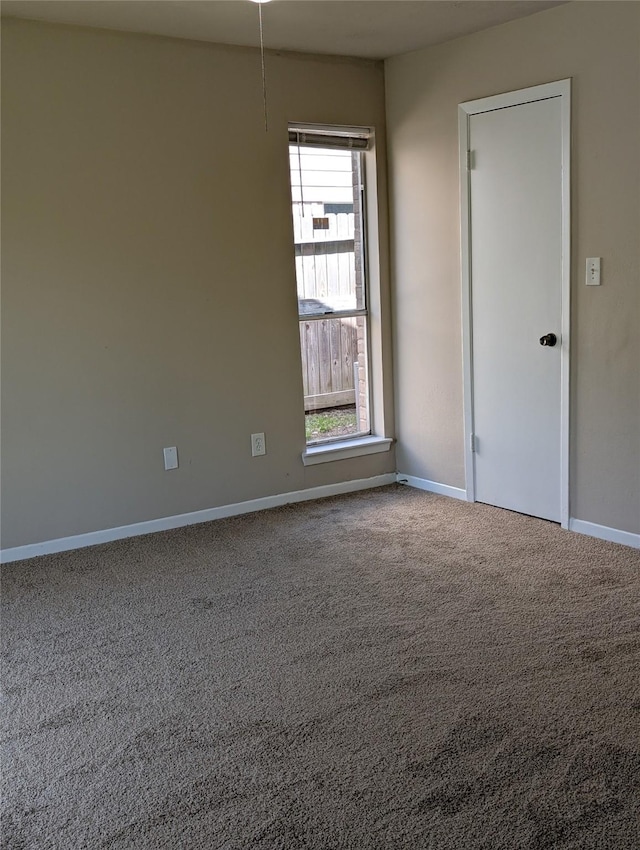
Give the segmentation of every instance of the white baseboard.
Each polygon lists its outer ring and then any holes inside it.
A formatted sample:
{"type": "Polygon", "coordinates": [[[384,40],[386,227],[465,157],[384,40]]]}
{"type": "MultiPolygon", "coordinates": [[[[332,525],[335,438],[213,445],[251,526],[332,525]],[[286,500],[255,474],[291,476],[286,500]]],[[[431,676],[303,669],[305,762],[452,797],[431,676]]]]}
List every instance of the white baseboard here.
{"type": "Polygon", "coordinates": [[[438,494],[466,501],[467,497],[466,490],[409,475],[397,473],[397,482],[419,489],[438,494]]]}
{"type": "Polygon", "coordinates": [[[570,518],[568,528],[572,531],[601,539],[635,548],[640,548],[640,534],[625,531],[609,527],[586,521],[570,518]]]}
{"type": "MultiPolygon", "coordinates": [[[[113,541],[249,513],[289,504],[384,486],[397,482],[426,491],[466,501],[467,495],[465,490],[409,475],[389,473],[365,479],[360,479],[296,491],[148,521],[6,549],[0,551],[0,563],[8,563],[38,556],[87,547],[113,541]]],[[[640,534],[625,531],[571,518],[568,530],[635,548],[640,548],[640,534]]]]}
{"type": "MultiPolygon", "coordinates": [[[[625,531],[581,520],[569,518],[568,529],[575,532],[635,548],[640,548],[640,534],[625,531]]],[[[397,473],[397,482],[426,491],[467,501],[467,495],[465,490],[408,475],[397,473]]]]}
{"type": "Polygon", "coordinates": [[[0,563],[7,563],[43,555],[76,549],[127,538],[197,524],[299,502],[389,485],[396,482],[396,473],[389,473],[365,479],[358,479],[291,492],[153,520],[16,547],[0,550],[0,563]]]}

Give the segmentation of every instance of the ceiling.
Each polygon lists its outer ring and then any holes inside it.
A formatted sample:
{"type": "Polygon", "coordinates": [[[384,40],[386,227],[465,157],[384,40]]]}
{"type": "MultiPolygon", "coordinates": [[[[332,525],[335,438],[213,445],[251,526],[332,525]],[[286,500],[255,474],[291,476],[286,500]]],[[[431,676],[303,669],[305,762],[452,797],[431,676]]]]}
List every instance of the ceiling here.
{"type": "MultiPolygon", "coordinates": [[[[274,49],[381,59],[445,41],[535,13],[562,3],[557,0],[404,0],[274,0],[262,6],[265,47],[274,49]]],[[[258,6],[248,0],[2,0],[2,16],[8,16],[246,46],[259,46],[258,6]]]]}

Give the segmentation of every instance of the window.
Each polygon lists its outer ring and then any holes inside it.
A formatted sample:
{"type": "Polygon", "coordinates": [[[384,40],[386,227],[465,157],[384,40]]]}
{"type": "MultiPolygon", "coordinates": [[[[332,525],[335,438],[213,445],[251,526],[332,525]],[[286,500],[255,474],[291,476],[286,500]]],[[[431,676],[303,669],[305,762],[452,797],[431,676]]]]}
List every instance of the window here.
{"type": "Polygon", "coordinates": [[[292,127],[289,131],[290,170],[299,322],[307,445],[321,447],[371,435],[371,409],[369,365],[369,299],[367,273],[364,167],[364,153],[370,146],[370,131],[365,129],[292,127]]]}

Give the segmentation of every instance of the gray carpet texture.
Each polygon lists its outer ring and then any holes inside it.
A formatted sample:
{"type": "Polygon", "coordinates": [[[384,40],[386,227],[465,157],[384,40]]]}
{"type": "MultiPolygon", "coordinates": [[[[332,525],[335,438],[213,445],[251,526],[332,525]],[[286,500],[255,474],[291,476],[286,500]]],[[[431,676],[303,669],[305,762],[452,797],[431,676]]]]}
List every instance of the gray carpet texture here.
{"type": "Polygon", "coordinates": [[[561,530],[553,524],[477,504],[468,504],[395,485],[6,565],[3,571],[3,847],[7,850],[108,850],[350,848],[465,850],[640,849],[640,552],[561,530]]]}

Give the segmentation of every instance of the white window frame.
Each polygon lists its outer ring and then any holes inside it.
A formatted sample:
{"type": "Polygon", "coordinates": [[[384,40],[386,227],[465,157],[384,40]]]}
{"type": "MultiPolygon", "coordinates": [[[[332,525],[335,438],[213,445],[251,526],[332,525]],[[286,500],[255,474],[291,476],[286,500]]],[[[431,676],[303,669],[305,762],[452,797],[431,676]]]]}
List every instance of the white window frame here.
{"type": "MultiPolygon", "coordinates": [[[[365,207],[362,211],[364,233],[366,305],[368,355],[369,433],[305,446],[302,455],[303,465],[308,466],[389,451],[393,441],[384,431],[382,344],[382,310],[377,192],[377,173],[374,129],[369,127],[354,127],[297,123],[291,123],[288,130],[313,135],[348,135],[369,139],[368,149],[362,151],[362,178],[365,185],[365,207]]],[[[339,314],[332,314],[333,317],[339,318],[339,314]]]]}

